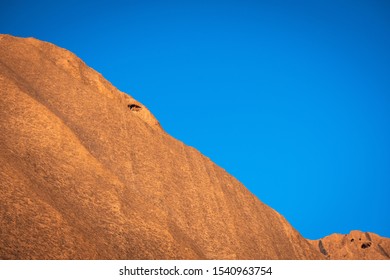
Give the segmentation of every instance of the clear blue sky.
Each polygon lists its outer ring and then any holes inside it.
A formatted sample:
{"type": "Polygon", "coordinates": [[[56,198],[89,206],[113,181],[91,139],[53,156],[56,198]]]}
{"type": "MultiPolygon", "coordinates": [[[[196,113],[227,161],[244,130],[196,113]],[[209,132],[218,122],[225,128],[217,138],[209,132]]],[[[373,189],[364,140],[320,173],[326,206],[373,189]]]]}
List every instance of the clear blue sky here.
{"type": "Polygon", "coordinates": [[[390,238],[390,1],[362,1],[249,1],[245,0],[229,1],[116,1],[0,1],[0,32],[25,37],[30,36],[54,43],[75,53],[121,90],[128,93],[143,103],[154,113],[168,133],[199,150],[241,181],[259,198],[285,216],[292,225],[308,238],[319,238],[334,232],[346,233],[354,229],[374,232],[390,238]]]}

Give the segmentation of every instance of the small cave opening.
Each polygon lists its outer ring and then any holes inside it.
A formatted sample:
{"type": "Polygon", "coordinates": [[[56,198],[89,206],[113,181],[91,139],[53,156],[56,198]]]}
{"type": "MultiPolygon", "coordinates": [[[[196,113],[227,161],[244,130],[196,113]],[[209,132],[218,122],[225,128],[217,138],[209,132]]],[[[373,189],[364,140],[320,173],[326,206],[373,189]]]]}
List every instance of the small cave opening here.
{"type": "Polygon", "coordinates": [[[131,111],[139,111],[143,108],[141,106],[134,104],[129,104],[128,107],[131,111]]]}
{"type": "Polygon", "coordinates": [[[361,247],[362,249],[366,249],[370,247],[371,246],[371,242],[366,242],[362,244],[361,247]]]}
{"type": "Polygon", "coordinates": [[[350,241],[350,242],[354,242],[354,238],[353,237],[350,241]]]}

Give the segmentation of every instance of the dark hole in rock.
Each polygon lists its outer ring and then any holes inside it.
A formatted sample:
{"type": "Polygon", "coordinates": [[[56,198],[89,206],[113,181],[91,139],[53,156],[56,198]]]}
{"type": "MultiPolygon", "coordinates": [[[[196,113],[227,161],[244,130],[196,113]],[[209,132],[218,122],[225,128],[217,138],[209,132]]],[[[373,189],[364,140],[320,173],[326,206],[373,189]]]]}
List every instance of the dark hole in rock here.
{"type": "Polygon", "coordinates": [[[349,241],[354,242],[354,239],[353,238],[349,241]]]}
{"type": "Polygon", "coordinates": [[[129,104],[128,107],[131,111],[140,111],[141,110],[141,106],[134,104],[129,104]]]}
{"type": "Polygon", "coordinates": [[[366,242],[362,244],[361,247],[363,249],[369,248],[371,246],[371,242],[366,242]]]}

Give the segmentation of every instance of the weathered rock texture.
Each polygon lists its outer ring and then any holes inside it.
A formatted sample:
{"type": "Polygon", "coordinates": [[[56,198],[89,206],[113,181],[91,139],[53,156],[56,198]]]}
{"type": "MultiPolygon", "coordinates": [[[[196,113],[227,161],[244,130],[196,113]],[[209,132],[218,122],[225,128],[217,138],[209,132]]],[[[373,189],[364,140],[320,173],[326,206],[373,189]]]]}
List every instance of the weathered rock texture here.
{"type": "Polygon", "coordinates": [[[336,260],[345,259],[368,260],[366,259],[389,260],[390,258],[390,239],[381,237],[373,233],[357,231],[356,230],[351,232],[348,234],[333,234],[322,239],[310,241],[317,249],[320,252],[328,259],[334,259],[336,260]]]}
{"type": "Polygon", "coordinates": [[[31,38],[23,39],[0,34],[0,259],[320,259],[324,257],[279,214],[261,202],[240,183],[197,151],[172,138],[163,131],[155,118],[142,104],[118,90],[73,54],[54,45],[31,38]]]}

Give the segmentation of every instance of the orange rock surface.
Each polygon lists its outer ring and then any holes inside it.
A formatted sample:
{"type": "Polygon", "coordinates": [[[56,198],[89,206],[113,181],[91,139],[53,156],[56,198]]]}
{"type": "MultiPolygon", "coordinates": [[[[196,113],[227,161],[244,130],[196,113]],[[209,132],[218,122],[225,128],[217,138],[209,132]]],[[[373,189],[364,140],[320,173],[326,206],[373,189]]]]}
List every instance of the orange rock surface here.
{"type": "Polygon", "coordinates": [[[70,52],[54,45],[31,38],[24,39],[0,34],[0,259],[322,259],[327,258],[305,239],[278,213],[260,201],[239,182],[196,150],[169,136],[145,106],[128,95],[119,91],[95,71],[70,52]]]}

